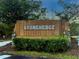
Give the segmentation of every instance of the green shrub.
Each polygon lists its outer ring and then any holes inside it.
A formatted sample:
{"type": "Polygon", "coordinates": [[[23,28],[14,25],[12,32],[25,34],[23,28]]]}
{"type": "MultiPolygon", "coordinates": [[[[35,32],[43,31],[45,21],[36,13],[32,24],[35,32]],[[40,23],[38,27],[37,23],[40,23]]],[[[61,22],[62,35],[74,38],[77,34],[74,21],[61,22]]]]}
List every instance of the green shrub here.
{"type": "Polygon", "coordinates": [[[50,39],[43,39],[45,38],[41,39],[37,39],[25,38],[15,38],[13,41],[17,50],[26,50],[35,51],[39,51],[52,52],[62,52],[67,50],[68,46],[68,42],[67,38],[63,38],[53,39],[54,38],[50,39]]]}

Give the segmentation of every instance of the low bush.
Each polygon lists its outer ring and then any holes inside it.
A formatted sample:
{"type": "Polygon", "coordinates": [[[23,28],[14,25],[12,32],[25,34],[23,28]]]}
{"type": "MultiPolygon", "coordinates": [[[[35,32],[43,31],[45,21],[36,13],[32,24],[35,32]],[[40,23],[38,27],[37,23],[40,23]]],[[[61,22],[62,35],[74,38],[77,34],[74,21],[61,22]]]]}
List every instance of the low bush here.
{"type": "Polygon", "coordinates": [[[62,52],[67,50],[68,48],[68,42],[67,38],[63,38],[53,39],[54,38],[50,39],[43,39],[45,38],[41,39],[43,38],[39,39],[25,38],[16,38],[14,39],[13,40],[13,41],[17,50],[24,50],[35,51],[39,51],[52,52],[62,52]]]}

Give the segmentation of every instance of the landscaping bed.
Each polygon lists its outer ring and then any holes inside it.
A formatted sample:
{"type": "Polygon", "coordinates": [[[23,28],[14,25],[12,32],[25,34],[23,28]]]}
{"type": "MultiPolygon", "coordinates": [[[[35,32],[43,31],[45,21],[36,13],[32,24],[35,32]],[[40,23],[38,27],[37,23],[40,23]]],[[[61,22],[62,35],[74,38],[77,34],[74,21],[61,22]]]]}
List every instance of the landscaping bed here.
{"type": "MultiPolygon", "coordinates": [[[[23,51],[17,51],[16,48],[11,45],[8,45],[8,47],[7,45],[5,49],[4,47],[4,51],[6,51],[7,54],[15,55],[26,56],[37,57],[41,57],[53,59],[53,58],[62,59],[79,59],[78,55],[79,57],[79,49],[75,48],[77,49],[71,49],[67,51],[60,53],[53,53],[49,52],[51,53],[45,52],[43,52],[39,51],[41,52],[33,51],[27,51],[21,50],[23,51]]],[[[6,52],[4,52],[4,53],[5,53],[6,52]]]]}
{"type": "Polygon", "coordinates": [[[6,54],[4,53],[13,55],[26,56],[36,57],[34,58],[39,57],[40,57],[52,59],[54,58],[55,59],[55,58],[58,59],[79,59],[79,48],[73,49],[68,50],[70,49],[68,49],[69,47],[67,43],[68,43],[68,39],[64,37],[65,38],[55,38],[47,39],[49,38],[46,39],[42,38],[44,39],[40,38],[41,39],[35,38],[30,39],[32,38],[16,38],[13,40],[15,45],[16,46],[11,46],[13,45],[9,44],[4,47],[1,48],[5,50],[1,50],[3,51],[7,51],[3,53],[6,54]],[[63,53],[60,52],[60,48],[64,48],[62,49],[67,48],[61,52],[63,53]],[[29,46],[29,49],[29,50],[25,49],[29,46]],[[46,48],[49,50],[42,50],[46,48]],[[18,48],[22,48],[20,49],[18,51],[18,48]],[[33,50],[30,49],[31,47],[33,50]],[[42,45],[44,46],[42,47],[41,47],[42,45]],[[40,50],[40,48],[40,47],[42,48],[40,50]],[[49,42],[49,46],[48,44],[49,42]],[[37,47],[38,47],[39,47],[38,49],[37,47]]]}

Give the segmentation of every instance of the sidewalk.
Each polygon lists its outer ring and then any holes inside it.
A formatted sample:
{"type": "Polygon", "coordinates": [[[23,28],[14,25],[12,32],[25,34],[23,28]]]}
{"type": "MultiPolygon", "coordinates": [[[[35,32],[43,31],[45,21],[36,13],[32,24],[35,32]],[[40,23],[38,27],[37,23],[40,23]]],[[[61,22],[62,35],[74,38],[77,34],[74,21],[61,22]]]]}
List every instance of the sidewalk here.
{"type": "Polygon", "coordinates": [[[0,47],[6,46],[8,44],[13,42],[11,41],[2,41],[4,42],[0,42],[0,47]]]}
{"type": "Polygon", "coordinates": [[[5,42],[0,42],[0,52],[8,50],[10,50],[12,43],[12,41],[3,41],[5,42]]]}

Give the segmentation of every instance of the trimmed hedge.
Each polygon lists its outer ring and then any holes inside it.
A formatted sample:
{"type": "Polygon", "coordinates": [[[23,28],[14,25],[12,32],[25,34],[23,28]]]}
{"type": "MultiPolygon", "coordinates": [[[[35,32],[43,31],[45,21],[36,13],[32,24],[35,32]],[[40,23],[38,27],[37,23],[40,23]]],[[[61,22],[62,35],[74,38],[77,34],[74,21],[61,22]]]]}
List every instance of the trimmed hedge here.
{"type": "Polygon", "coordinates": [[[24,50],[35,51],[39,51],[52,52],[62,52],[67,50],[68,48],[68,40],[65,38],[51,39],[47,40],[49,39],[38,39],[24,38],[17,38],[13,39],[14,44],[17,50],[24,50]]]}

